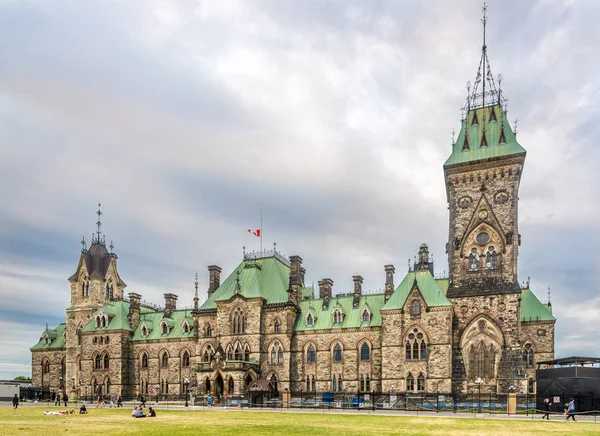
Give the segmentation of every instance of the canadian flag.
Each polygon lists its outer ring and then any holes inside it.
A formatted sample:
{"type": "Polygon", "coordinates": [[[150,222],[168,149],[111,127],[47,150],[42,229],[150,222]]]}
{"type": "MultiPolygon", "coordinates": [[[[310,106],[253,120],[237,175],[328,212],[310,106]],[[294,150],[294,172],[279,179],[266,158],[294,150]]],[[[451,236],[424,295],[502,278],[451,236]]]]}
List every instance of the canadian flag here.
{"type": "Polygon", "coordinates": [[[261,235],[261,230],[259,229],[254,230],[250,229],[247,229],[248,233],[250,233],[255,236],[258,237],[262,236],[261,235]]]}

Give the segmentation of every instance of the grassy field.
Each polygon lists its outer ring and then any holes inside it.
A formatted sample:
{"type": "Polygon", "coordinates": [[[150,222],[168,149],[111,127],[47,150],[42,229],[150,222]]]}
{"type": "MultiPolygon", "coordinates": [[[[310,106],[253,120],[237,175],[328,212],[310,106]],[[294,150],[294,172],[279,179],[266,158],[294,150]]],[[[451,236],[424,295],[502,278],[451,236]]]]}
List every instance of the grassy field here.
{"type": "MultiPolygon", "coordinates": [[[[38,436],[71,435],[167,435],[171,436],[186,435],[216,435],[220,436],[235,435],[253,436],[284,435],[288,436],[301,435],[379,435],[528,435],[600,435],[600,423],[531,420],[482,418],[444,418],[433,415],[426,415],[417,417],[311,413],[258,412],[229,410],[192,411],[158,410],[156,418],[135,419],[130,416],[130,409],[91,409],[88,415],[44,416],[45,407],[33,407],[25,407],[15,411],[10,407],[0,407],[0,435],[33,435],[38,436]]],[[[59,409],[49,408],[54,411],[59,409]]]]}

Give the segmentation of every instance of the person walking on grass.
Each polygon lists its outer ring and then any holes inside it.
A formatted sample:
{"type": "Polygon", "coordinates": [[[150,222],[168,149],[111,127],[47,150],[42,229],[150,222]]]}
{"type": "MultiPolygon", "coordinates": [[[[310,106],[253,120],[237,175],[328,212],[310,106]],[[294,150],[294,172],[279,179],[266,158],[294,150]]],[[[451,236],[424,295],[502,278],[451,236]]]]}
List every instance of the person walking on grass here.
{"type": "Polygon", "coordinates": [[[16,393],[12,399],[12,403],[14,411],[15,410],[17,410],[19,405],[19,399],[17,395],[16,393]]]}
{"type": "Polygon", "coordinates": [[[573,421],[576,421],[575,417],[575,413],[576,409],[574,399],[570,399],[572,400],[568,403],[568,415],[566,419],[567,420],[571,417],[573,421]]]}
{"type": "Polygon", "coordinates": [[[544,409],[545,411],[543,417],[542,415],[542,419],[546,419],[549,420],[551,403],[550,402],[549,398],[545,398],[544,401],[544,409]]]}

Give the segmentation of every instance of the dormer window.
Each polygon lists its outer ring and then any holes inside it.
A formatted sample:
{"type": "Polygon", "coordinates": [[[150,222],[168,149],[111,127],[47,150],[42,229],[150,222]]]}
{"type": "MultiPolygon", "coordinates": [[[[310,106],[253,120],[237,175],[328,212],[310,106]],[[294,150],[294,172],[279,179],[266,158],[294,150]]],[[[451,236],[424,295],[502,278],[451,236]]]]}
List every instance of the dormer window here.
{"type": "Polygon", "coordinates": [[[335,309],[333,312],[333,323],[336,324],[341,324],[343,321],[343,315],[341,311],[339,309],[335,309]]]}
{"type": "Polygon", "coordinates": [[[141,333],[143,337],[144,337],[148,336],[148,332],[149,333],[147,328],[145,324],[142,328],[141,333]]]}
{"type": "Polygon", "coordinates": [[[163,335],[167,335],[169,333],[169,329],[168,325],[164,322],[162,324],[161,322],[162,333],[163,335]]]}
{"type": "Polygon", "coordinates": [[[46,334],[44,334],[43,337],[45,345],[50,345],[51,341],[50,337],[46,334]]]}
{"type": "Polygon", "coordinates": [[[184,322],[183,327],[184,333],[187,334],[190,332],[190,327],[187,322],[184,322]]]}
{"type": "Polygon", "coordinates": [[[371,318],[371,315],[369,311],[365,308],[362,313],[362,321],[363,323],[367,323],[370,322],[371,318]]]}
{"type": "Polygon", "coordinates": [[[314,324],[314,318],[312,314],[310,312],[307,316],[306,321],[306,325],[309,326],[313,326],[314,324]]]}

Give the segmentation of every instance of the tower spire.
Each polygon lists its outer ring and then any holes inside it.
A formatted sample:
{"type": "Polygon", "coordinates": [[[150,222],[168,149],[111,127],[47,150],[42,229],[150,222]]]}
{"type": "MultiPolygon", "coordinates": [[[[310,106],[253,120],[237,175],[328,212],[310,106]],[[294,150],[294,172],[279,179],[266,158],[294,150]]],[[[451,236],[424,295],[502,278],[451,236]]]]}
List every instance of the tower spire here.
{"type": "Polygon", "coordinates": [[[484,3],[482,10],[483,16],[481,20],[483,33],[482,38],[481,58],[476,77],[472,88],[468,90],[467,103],[466,101],[465,108],[467,111],[485,106],[486,102],[501,104],[503,101],[499,87],[497,88],[490,66],[487,50],[486,32],[487,28],[487,3],[484,3]]]}
{"type": "Polygon", "coordinates": [[[101,217],[102,213],[100,207],[101,209],[101,205],[102,204],[98,203],[98,211],[95,213],[98,215],[97,228],[96,237],[96,241],[97,243],[101,243],[101,217]]]}
{"type": "Polygon", "coordinates": [[[198,284],[199,286],[198,279],[198,273],[195,274],[195,279],[194,286],[195,284],[194,303],[194,311],[198,311],[198,303],[199,299],[198,294],[198,284]]]}

